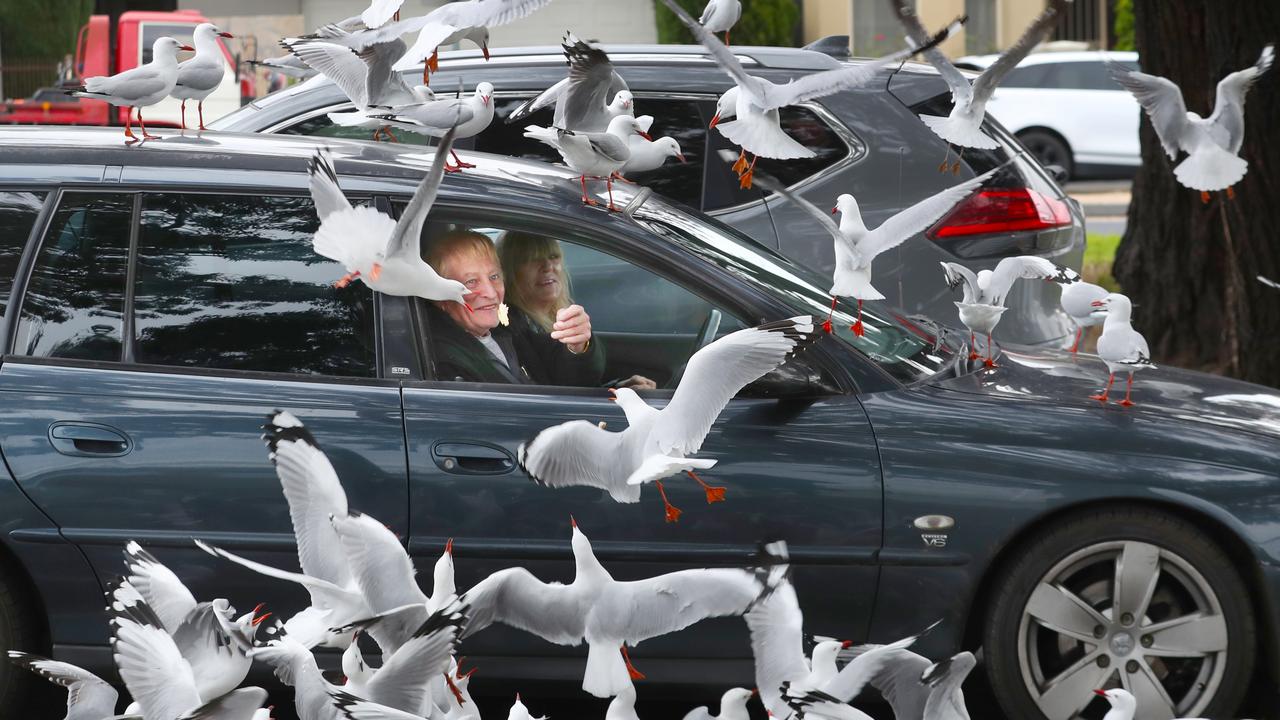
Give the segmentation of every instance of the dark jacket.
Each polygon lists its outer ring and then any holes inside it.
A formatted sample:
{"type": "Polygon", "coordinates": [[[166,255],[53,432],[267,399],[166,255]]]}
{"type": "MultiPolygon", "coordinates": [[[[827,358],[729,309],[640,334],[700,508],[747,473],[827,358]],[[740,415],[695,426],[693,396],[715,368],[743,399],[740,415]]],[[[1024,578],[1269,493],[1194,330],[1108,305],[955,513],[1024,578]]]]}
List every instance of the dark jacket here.
{"type": "Polygon", "coordinates": [[[501,365],[481,342],[457,325],[447,314],[433,305],[428,305],[428,318],[431,336],[431,349],[437,379],[462,381],[595,387],[603,382],[605,359],[604,351],[593,336],[588,351],[575,356],[561,343],[553,339],[516,308],[509,308],[510,325],[496,327],[490,332],[508,360],[509,369],[501,365]]]}

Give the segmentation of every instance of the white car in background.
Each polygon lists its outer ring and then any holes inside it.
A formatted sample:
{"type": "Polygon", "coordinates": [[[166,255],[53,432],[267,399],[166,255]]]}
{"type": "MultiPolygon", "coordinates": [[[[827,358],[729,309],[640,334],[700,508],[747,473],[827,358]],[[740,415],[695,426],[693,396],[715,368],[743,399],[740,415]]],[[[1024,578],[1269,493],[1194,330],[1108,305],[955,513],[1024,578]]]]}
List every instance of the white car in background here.
{"type": "MultiPolygon", "coordinates": [[[[1109,59],[1135,69],[1139,66],[1137,52],[1100,51],[1033,52],[1004,78],[987,107],[989,112],[1020,139],[1042,164],[1062,166],[1069,178],[1131,176],[1140,162],[1138,129],[1141,109],[1134,97],[1114,83],[1102,62],[1109,59]]],[[[954,63],[962,69],[982,70],[998,59],[998,54],[963,57],[954,63]]]]}

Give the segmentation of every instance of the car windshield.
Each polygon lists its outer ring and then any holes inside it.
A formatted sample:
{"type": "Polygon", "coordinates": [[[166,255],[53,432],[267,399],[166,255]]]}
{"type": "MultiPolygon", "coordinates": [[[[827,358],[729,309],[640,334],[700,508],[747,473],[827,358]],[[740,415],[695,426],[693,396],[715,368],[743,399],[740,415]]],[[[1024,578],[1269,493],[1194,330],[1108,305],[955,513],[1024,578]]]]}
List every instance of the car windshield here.
{"type": "MultiPolygon", "coordinates": [[[[711,220],[696,219],[652,198],[636,212],[636,219],[653,232],[737,275],[772,296],[782,295],[797,311],[825,318],[830,309],[829,279],[795,265],[779,254],[729,227],[711,220]]],[[[947,329],[927,319],[909,319],[886,303],[875,301],[865,303],[862,318],[866,333],[859,337],[850,330],[856,318],[856,304],[841,298],[832,319],[834,335],[877,363],[895,378],[905,383],[916,382],[949,368],[955,356],[956,344],[946,341],[947,329]]]]}

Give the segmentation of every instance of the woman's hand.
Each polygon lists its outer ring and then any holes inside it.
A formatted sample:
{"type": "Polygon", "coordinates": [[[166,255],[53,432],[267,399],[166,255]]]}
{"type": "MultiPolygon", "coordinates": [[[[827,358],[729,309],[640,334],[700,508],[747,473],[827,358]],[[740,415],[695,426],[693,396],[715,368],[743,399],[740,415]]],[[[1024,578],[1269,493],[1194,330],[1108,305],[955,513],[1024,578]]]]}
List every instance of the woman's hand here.
{"type": "Polygon", "coordinates": [[[616,387],[623,388],[630,388],[634,390],[656,390],[657,386],[655,381],[649,378],[638,375],[633,375],[628,378],[616,384],[616,387]]]}
{"type": "Polygon", "coordinates": [[[552,327],[551,337],[565,345],[574,354],[585,352],[591,336],[591,325],[589,316],[582,306],[575,304],[557,311],[556,320],[552,327]]]}

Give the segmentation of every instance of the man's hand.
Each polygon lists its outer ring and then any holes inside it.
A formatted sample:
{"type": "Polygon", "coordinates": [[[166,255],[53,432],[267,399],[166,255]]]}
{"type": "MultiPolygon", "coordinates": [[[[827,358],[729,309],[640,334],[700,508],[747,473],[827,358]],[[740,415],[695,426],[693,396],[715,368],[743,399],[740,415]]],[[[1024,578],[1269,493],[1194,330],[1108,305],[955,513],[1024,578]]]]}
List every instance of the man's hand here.
{"type": "Polygon", "coordinates": [[[556,320],[552,327],[551,337],[565,345],[572,353],[580,353],[584,352],[591,337],[591,325],[589,316],[582,306],[575,304],[557,311],[556,320]]]}
{"type": "Polygon", "coordinates": [[[653,390],[657,389],[656,382],[649,378],[638,375],[633,375],[628,378],[616,384],[616,387],[625,388],[630,388],[634,390],[653,390]]]}

